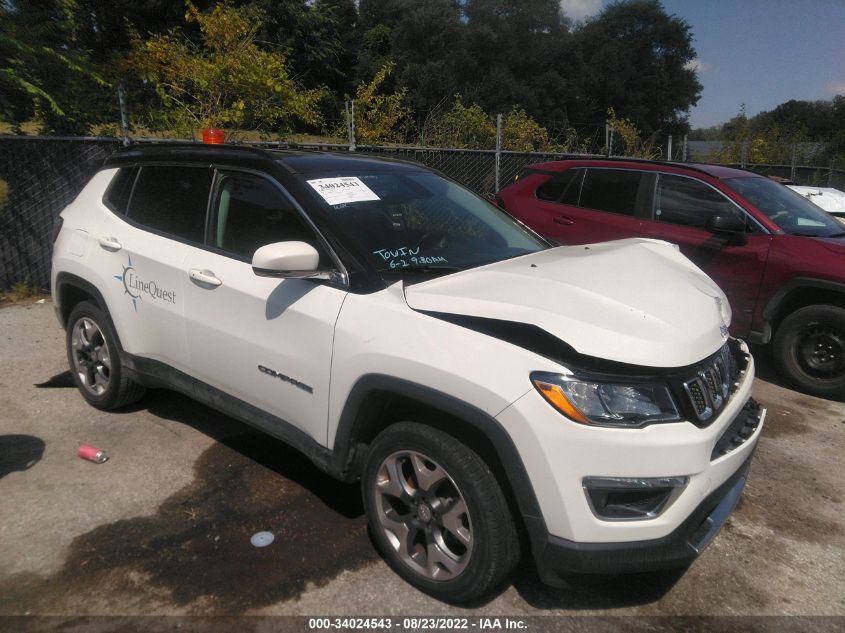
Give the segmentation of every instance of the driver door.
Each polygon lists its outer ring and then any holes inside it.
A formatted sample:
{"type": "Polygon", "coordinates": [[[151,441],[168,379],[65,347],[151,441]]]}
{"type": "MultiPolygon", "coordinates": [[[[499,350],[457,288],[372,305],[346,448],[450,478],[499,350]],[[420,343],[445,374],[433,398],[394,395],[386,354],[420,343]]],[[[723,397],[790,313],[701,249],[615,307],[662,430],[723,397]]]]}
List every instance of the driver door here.
{"type": "Polygon", "coordinates": [[[643,235],[676,243],[683,253],[713,279],[727,296],[733,312],[731,331],[736,336],[745,336],[750,332],[755,305],[771,242],[771,235],[754,232],[744,211],[713,187],[695,178],[671,174],[659,173],[655,192],[652,220],[643,222],[643,235]],[[729,237],[712,233],[704,227],[711,216],[736,214],[745,220],[750,230],[739,236],[729,237]]]}
{"type": "Polygon", "coordinates": [[[315,246],[328,267],[332,266],[314,230],[304,219],[290,195],[274,180],[257,174],[230,170],[216,171],[205,248],[193,248],[185,255],[183,277],[187,339],[192,370],[198,379],[290,423],[324,445],[327,440],[327,412],[334,327],[347,291],[316,280],[257,277],[251,268],[251,257],[260,246],[281,241],[305,241],[315,246]]]}

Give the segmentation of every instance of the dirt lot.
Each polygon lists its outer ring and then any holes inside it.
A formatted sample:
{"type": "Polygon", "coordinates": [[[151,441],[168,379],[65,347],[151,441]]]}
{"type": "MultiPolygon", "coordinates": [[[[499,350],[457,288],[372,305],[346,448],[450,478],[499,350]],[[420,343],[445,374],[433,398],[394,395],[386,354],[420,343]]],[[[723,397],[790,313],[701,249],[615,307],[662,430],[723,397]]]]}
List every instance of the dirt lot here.
{"type": "Polygon", "coordinates": [[[653,574],[636,577],[574,577],[563,591],[540,585],[529,563],[516,572],[508,586],[490,602],[471,611],[443,605],[415,591],[390,572],[369,543],[357,488],[333,482],[288,448],[212,410],[168,391],[154,391],[136,408],[106,415],[84,404],[67,374],[63,338],[50,303],[0,308],[0,615],[269,614],[472,615],[608,614],[613,615],[845,615],[845,404],[816,399],[782,388],[763,363],[754,394],[770,411],[743,499],[718,538],[685,574],[653,574]],[[78,459],[75,448],[83,441],[106,449],[111,459],[100,466],[78,459]],[[252,548],[248,537],[261,529],[275,532],[276,543],[263,549],[252,548]]]}

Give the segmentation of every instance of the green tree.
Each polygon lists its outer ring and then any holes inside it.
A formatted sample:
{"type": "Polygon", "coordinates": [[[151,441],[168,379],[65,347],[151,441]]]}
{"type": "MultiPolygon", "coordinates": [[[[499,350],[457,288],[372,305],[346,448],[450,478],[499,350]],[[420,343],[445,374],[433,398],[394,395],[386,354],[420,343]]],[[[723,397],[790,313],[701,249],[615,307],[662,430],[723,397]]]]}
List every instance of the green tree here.
{"type": "Polygon", "coordinates": [[[465,0],[464,7],[466,26],[466,53],[460,62],[461,93],[467,98],[477,102],[488,112],[506,112],[514,104],[518,104],[535,118],[563,120],[568,118],[567,102],[574,88],[572,77],[577,74],[577,64],[567,60],[571,39],[566,18],[561,14],[558,0],[465,0]]]}
{"type": "Polygon", "coordinates": [[[258,36],[260,40],[286,52],[290,71],[307,88],[327,87],[338,97],[351,89],[355,85],[350,76],[350,70],[354,67],[356,43],[354,33],[357,16],[354,0],[258,0],[248,3],[260,8],[265,16],[258,36]]]}
{"type": "MultiPolygon", "coordinates": [[[[360,0],[358,6],[358,18],[356,24],[356,36],[359,43],[355,75],[358,82],[367,81],[372,77],[387,63],[394,59],[392,35],[393,30],[401,18],[403,12],[411,6],[413,0],[360,0]]],[[[395,77],[389,77],[388,82],[395,87],[395,77]]]]}
{"type": "Polygon", "coordinates": [[[75,41],[74,12],[75,4],[70,0],[47,0],[40,2],[21,0],[14,3],[0,3],[0,116],[11,123],[19,132],[21,123],[31,119],[39,120],[41,133],[90,134],[92,124],[103,118],[102,100],[114,97],[107,84],[89,62],[87,51],[78,49],[75,41]]]}
{"type": "MultiPolygon", "coordinates": [[[[162,34],[173,28],[183,26],[185,10],[184,4],[170,0],[70,0],[72,18],[74,23],[76,44],[81,48],[89,51],[94,62],[101,64],[111,64],[117,59],[124,57],[130,50],[130,32],[134,30],[145,35],[152,34],[162,34]]],[[[207,10],[214,4],[214,0],[195,0],[194,4],[201,10],[207,10]]],[[[191,35],[197,34],[192,30],[191,35]]]]}
{"type": "Polygon", "coordinates": [[[433,113],[426,121],[421,131],[420,138],[420,143],[428,146],[479,149],[489,149],[495,146],[496,126],[492,118],[477,104],[465,105],[460,94],[456,94],[451,108],[445,112],[433,113]]]}
{"type": "Polygon", "coordinates": [[[199,42],[190,41],[176,30],[144,40],[136,33],[132,35],[128,66],[153,85],[162,102],[163,110],[160,117],[154,112],[152,122],[166,129],[182,130],[216,126],[235,128],[291,130],[296,122],[316,126],[321,122],[318,103],[324,91],[317,89],[302,89],[288,74],[286,55],[279,51],[264,50],[255,37],[261,26],[262,13],[255,7],[238,8],[223,2],[204,14],[188,1],[185,20],[200,27],[199,42]]]}
{"type": "Polygon", "coordinates": [[[383,86],[395,67],[392,62],[388,62],[375,75],[369,83],[360,83],[356,90],[355,100],[355,124],[357,141],[362,144],[397,143],[405,141],[411,124],[411,110],[405,103],[407,92],[404,88],[394,92],[385,91],[383,86]]]}
{"type": "Polygon", "coordinates": [[[683,133],[688,129],[687,112],[698,101],[702,87],[691,64],[696,55],[692,43],[691,25],[679,17],[666,14],[658,0],[623,0],[609,5],[598,15],[576,30],[576,38],[583,65],[578,93],[583,94],[586,107],[579,107],[578,117],[584,121],[601,122],[608,107],[630,120],[648,136],[659,130],[670,133],[683,133]]]}
{"type": "Polygon", "coordinates": [[[397,83],[408,90],[409,103],[422,114],[449,100],[459,87],[458,80],[460,65],[466,58],[459,5],[456,0],[428,0],[424,2],[410,2],[391,30],[391,54],[397,65],[397,83]]]}
{"type": "Polygon", "coordinates": [[[660,158],[661,150],[654,145],[653,139],[643,139],[642,134],[633,122],[627,118],[617,116],[613,108],[609,108],[606,114],[607,118],[606,121],[610,130],[621,139],[622,149],[623,156],[638,157],[653,160],[660,158]]]}
{"type": "Polygon", "coordinates": [[[532,118],[519,106],[514,106],[508,115],[503,119],[502,128],[502,148],[508,150],[528,152],[547,149],[549,145],[549,135],[547,130],[532,118]]]}

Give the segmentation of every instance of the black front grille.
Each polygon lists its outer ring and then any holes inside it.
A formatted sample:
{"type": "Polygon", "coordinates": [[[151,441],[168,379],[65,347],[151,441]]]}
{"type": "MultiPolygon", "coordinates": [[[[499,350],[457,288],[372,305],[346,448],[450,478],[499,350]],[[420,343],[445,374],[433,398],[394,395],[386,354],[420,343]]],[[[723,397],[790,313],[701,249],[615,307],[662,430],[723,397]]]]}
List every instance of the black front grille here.
{"type": "Polygon", "coordinates": [[[734,387],[738,374],[738,365],[727,342],[717,354],[695,370],[695,374],[689,377],[682,382],[683,389],[694,413],[699,422],[706,424],[713,420],[727,401],[734,387]]]}

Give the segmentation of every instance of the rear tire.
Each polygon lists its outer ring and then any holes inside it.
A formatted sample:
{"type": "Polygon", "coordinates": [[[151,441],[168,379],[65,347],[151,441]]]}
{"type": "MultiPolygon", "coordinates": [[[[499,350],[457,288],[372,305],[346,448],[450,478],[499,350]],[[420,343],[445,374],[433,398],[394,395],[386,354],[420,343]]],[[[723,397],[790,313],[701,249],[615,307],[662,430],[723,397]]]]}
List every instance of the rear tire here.
{"type": "Polygon", "coordinates": [[[829,398],[845,395],[845,308],[827,305],[813,305],[797,310],[785,318],[778,328],[773,341],[773,357],[780,372],[801,391],[818,397],[829,398]]]}
{"type": "Polygon", "coordinates": [[[69,316],[66,331],[66,344],[69,366],[75,384],[86,401],[94,407],[104,410],[113,410],[135,402],[142,398],[145,392],[145,388],[128,377],[121,363],[117,340],[110,320],[102,310],[92,303],[85,301],[76,305],[69,316]]]}
{"type": "Polygon", "coordinates": [[[386,561],[394,571],[418,589],[442,601],[458,604],[478,601],[503,582],[521,557],[515,524],[504,495],[491,470],[479,455],[450,435],[426,425],[412,422],[400,422],[389,427],[377,436],[369,451],[362,478],[363,496],[372,535],[386,561]]]}

